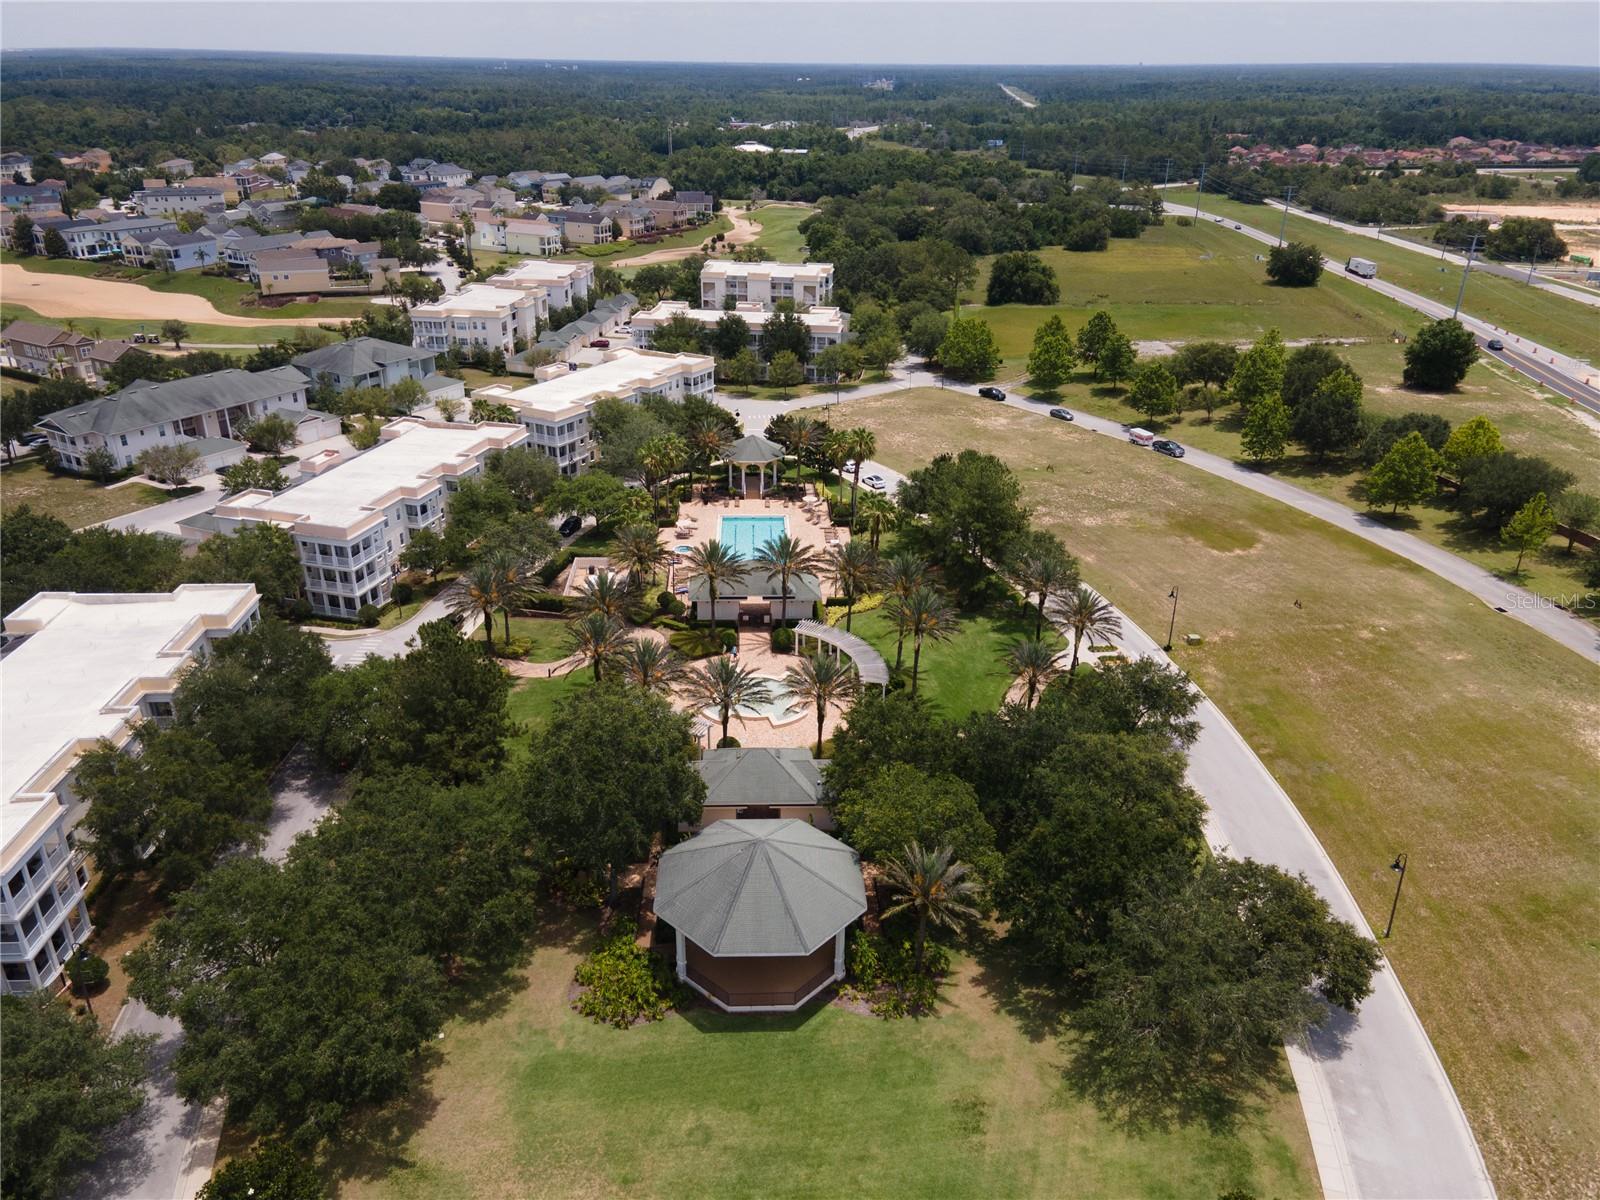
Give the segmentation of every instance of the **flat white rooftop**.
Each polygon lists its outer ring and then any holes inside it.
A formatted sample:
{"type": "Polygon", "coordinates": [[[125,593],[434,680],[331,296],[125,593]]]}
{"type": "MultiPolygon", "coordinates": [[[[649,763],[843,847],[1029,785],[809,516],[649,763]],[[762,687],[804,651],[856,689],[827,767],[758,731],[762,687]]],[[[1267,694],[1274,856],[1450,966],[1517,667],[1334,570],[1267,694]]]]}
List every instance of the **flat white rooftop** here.
{"type": "Polygon", "coordinates": [[[438,317],[454,315],[460,313],[500,313],[527,299],[525,292],[515,288],[491,286],[483,283],[472,283],[453,294],[430,303],[415,305],[411,311],[413,316],[438,317]]]}
{"type": "Polygon", "coordinates": [[[796,263],[772,261],[746,263],[723,259],[706,261],[702,269],[702,279],[708,276],[743,277],[756,279],[771,278],[806,278],[819,277],[833,272],[833,263],[796,263]]]}
{"type": "Polygon", "coordinates": [[[458,474],[486,451],[519,444],[527,438],[522,425],[426,422],[413,418],[402,418],[383,428],[382,441],[375,447],[334,466],[300,484],[279,493],[245,492],[216,508],[219,515],[292,524],[304,523],[346,529],[379,511],[398,489],[419,488],[440,476],[458,474]]]}
{"type": "Polygon", "coordinates": [[[619,349],[599,364],[505,393],[499,398],[515,407],[554,414],[608,395],[625,395],[661,384],[675,376],[713,370],[715,363],[712,357],[685,353],[666,353],[619,349]]]}
{"type": "MultiPolygon", "coordinates": [[[[519,283],[532,283],[536,284],[563,283],[594,274],[592,264],[573,262],[557,262],[548,260],[530,259],[490,276],[491,284],[503,281],[508,285],[519,283]]],[[[555,226],[541,220],[554,231],[555,226]]]]}
{"type": "MultiPolygon", "coordinates": [[[[732,310],[689,307],[686,301],[665,300],[657,303],[653,308],[635,313],[632,320],[635,325],[651,326],[668,321],[675,316],[683,315],[704,326],[714,326],[727,314],[737,315],[753,327],[762,327],[777,314],[775,310],[769,310],[756,305],[744,304],[732,310]]],[[[810,331],[823,333],[841,331],[846,327],[840,308],[815,306],[794,314],[810,331]]]]}
{"type": "Polygon", "coordinates": [[[129,719],[130,709],[117,701],[135,680],[171,677],[187,660],[192,645],[204,628],[228,627],[256,604],[256,591],[251,584],[187,584],[170,593],[138,594],[39,593],[5,618],[5,632],[30,635],[0,662],[0,828],[6,845],[49,800],[15,801],[17,794],[36,790],[35,781],[73,741],[118,737],[129,719]]]}

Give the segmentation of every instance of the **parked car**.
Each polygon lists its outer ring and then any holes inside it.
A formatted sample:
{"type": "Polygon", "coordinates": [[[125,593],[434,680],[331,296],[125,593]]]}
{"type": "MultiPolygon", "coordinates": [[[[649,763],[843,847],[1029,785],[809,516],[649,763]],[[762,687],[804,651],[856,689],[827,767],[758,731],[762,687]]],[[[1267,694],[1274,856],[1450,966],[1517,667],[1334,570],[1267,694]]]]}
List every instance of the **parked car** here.
{"type": "Polygon", "coordinates": [[[862,481],[863,485],[875,491],[882,491],[886,489],[886,481],[879,475],[874,474],[864,477],[862,481]]]}
{"type": "Polygon", "coordinates": [[[1073,414],[1068,410],[1058,407],[1054,407],[1049,410],[1049,417],[1070,422],[1074,420],[1073,414]]]}
{"type": "Polygon", "coordinates": [[[46,435],[39,433],[27,433],[20,436],[17,440],[19,444],[25,447],[36,447],[46,444],[47,440],[46,435]]]}
{"type": "Polygon", "coordinates": [[[1242,231],[1242,225],[1235,223],[1233,229],[1242,231]]]}
{"type": "Polygon", "coordinates": [[[579,532],[582,527],[582,518],[577,515],[572,515],[562,521],[559,527],[559,533],[562,538],[569,537],[579,532]]]}
{"type": "Polygon", "coordinates": [[[1503,341],[1498,338],[1488,339],[1487,346],[1488,350],[1499,352],[1505,349],[1503,341]]]}
{"type": "Polygon", "coordinates": [[[590,343],[591,348],[607,349],[611,346],[608,338],[595,338],[590,343]]]}
{"type": "Polygon", "coordinates": [[[992,386],[984,386],[979,388],[977,394],[981,397],[996,401],[1004,401],[1006,398],[1006,394],[1002,389],[992,386]]]}
{"type": "Polygon", "coordinates": [[[1151,447],[1157,452],[1175,458],[1182,458],[1186,455],[1183,447],[1174,441],[1163,439],[1157,439],[1152,442],[1151,447]]]}

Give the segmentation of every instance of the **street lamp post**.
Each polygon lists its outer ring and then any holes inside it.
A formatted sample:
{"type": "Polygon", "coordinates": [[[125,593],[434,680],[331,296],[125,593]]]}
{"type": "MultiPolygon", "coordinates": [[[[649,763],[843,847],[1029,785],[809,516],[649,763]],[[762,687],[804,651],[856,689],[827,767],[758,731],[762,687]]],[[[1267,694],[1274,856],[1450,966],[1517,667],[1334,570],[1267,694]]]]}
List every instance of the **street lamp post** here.
{"type": "Polygon", "coordinates": [[[1397,883],[1389,917],[1383,936],[1386,940],[1391,936],[1393,922],[1402,888],[1408,863],[1408,857],[1406,853],[1400,852],[1391,865],[1390,869],[1398,873],[1397,883]]]}
{"type": "Polygon", "coordinates": [[[1175,630],[1175,621],[1178,597],[1178,590],[1175,584],[1170,591],[1168,598],[1172,600],[1171,618],[1169,624],[1169,634],[1164,649],[1169,652],[1173,647],[1173,638],[1175,630]]]}

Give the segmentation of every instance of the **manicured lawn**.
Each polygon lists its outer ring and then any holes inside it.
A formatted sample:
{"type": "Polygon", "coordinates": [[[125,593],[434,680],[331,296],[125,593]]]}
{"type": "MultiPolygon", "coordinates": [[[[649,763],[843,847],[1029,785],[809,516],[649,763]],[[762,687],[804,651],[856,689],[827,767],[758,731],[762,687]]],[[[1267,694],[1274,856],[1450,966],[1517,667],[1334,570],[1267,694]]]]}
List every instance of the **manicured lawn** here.
{"type": "Polygon", "coordinates": [[[528,734],[541,728],[549,721],[558,702],[586,687],[592,682],[592,674],[585,670],[577,670],[566,675],[549,678],[533,678],[517,682],[508,699],[508,713],[511,719],[523,726],[526,732],[515,734],[509,745],[514,758],[526,752],[528,734]]]}
{"type": "MultiPolygon", "coordinates": [[[[1034,628],[1032,618],[1013,613],[963,614],[956,635],[946,642],[923,642],[918,692],[949,717],[960,718],[974,711],[992,711],[999,707],[1014,678],[1004,667],[1001,657],[1014,642],[1031,638],[1034,628]]],[[[892,666],[895,660],[896,634],[893,624],[881,608],[861,614],[852,620],[852,631],[872,643],[892,666]]],[[[904,648],[903,664],[909,676],[914,649],[908,640],[904,648]]],[[[1047,627],[1044,636],[1058,645],[1065,645],[1047,627]]]]}
{"type": "Polygon", "coordinates": [[[1181,587],[1178,633],[1199,632],[1205,645],[1177,647],[1176,658],[1214,698],[1291,795],[1332,856],[1370,921],[1381,929],[1394,891],[1389,862],[1404,849],[1412,865],[1388,954],[1462,1097],[1502,1194],[1557,1196],[1594,1191],[1600,1108],[1593,1104],[1593,1046],[1600,1043],[1600,993],[1595,988],[1595,930],[1600,928],[1600,739],[1600,669],[1435,577],[1363,541],[1242,488],[1140,449],[968,397],[921,390],[849,402],[840,419],[874,429],[880,461],[906,472],[955,445],[998,454],[1017,471],[1036,523],[1056,531],[1080,558],[1085,578],[1150,633],[1165,628],[1170,587],[1181,587]]]}
{"type": "MultiPolygon", "coordinates": [[[[281,339],[292,338],[303,326],[277,325],[232,326],[189,322],[189,337],[184,346],[219,344],[248,346],[269,345],[281,339]]],[[[75,318],[76,328],[92,336],[108,338],[126,338],[137,332],[158,333],[161,322],[157,319],[142,320],[96,317],[75,318]]],[[[24,319],[58,326],[64,324],[65,318],[46,317],[23,305],[8,302],[0,304],[0,320],[24,319]]],[[[336,325],[345,318],[329,311],[328,320],[330,325],[336,325]]],[[[279,309],[281,315],[292,316],[297,314],[279,309]]]]}
{"type": "MultiPolygon", "coordinates": [[[[1577,476],[1576,489],[1600,495],[1600,440],[1570,403],[1526,381],[1492,360],[1479,361],[1457,392],[1439,395],[1409,391],[1399,385],[1403,363],[1401,348],[1385,340],[1337,348],[1364,381],[1364,407],[1384,418],[1414,411],[1437,413],[1457,425],[1477,415],[1487,416],[1500,428],[1507,449],[1543,457],[1577,476]]],[[[1125,422],[1136,422],[1190,446],[1240,460],[1240,420],[1235,407],[1220,407],[1210,420],[1201,406],[1189,409],[1173,419],[1153,422],[1126,405],[1124,392],[1094,384],[1088,373],[1081,373],[1054,396],[1039,399],[1125,422]]],[[[1496,532],[1467,528],[1452,510],[1440,504],[1399,514],[1390,521],[1510,579],[1517,555],[1501,545],[1496,532]]],[[[1300,485],[1358,509],[1366,508],[1359,487],[1364,470],[1343,458],[1317,463],[1308,456],[1294,451],[1272,470],[1300,485]]],[[[1547,550],[1524,564],[1525,576],[1516,581],[1544,596],[1570,598],[1584,593],[1584,556],[1564,554],[1565,539],[1552,539],[1547,550]]]]}
{"type": "MultiPolygon", "coordinates": [[[[1588,306],[1504,277],[1475,272],[1468,281],[1463,311],[1564,352],[1593,360],[1600,352],[1600,324],[1588,306]]],[[[1459,287],[1462,268],[1401,247],[1385,246],[1371,237],[1343,232],[1323,222],[1292,214],[1288,220],[1288,238],[1316,244],[1327,256],[1343,262],[1353,255],[1377,261],[1381,278],[1453,307],[1459,287]]],[[[1202,200],[1203,209],[1260,229],[1275,231],[1283,220],[1280,209],[1243,204],[1207,193],[1202,200]]],[[[1168,193],[1169,211],[1181,211],[1185,199],[1193,206],[1194,192],[1168,193]]],[[[1242,245],[1265,249],[1231,229],[1224,231],[1212,226],[1215,232],[1233,237],[1242,245]]],[[[1342,286],[1344,292],[1365,291],[1354,286],[1342,286]]],[[[1412,327],[1421,321],[1420,315],[1413,314],[1412,327]]]]}
{"type": "Polygon", "coordinates": [[[1053,248],[1039,253],[1056,271],[1062,302],[1055,306],[1005,305],[992,308],[982,305],[990,260],[984,260],[964,315],[982,317],[992,326],[1008,365],[1019,365],[1027,356],[1036,328],[1056,313],[1074,333],[1096,309],[1107,309],[1124,333],[1135,340],[1252,340],[1271,325],[1279,328],[1285,338],[1381,338],[1396,329],[1412,331],[1422,319],[1393,302],[1364,290],[1323,285],[1313,289],[1283,289],[1267,284],[1257,244],[1205,222],[1181,228],[1170,217],[1163,226],[1148,228],[1138,240],[1112,239],[1105,252],[1075,253],[1053,248]]]}
{"type": "Polygon", "coordinates": [[[543,939],[521,986],[473,1019],[449,1023],[419,1100],[380,1123],[395,1139],[340,1148],[337,1157],[339,1199],[453,1200],[462,1196],[799,1197],[1028,1197],[1209,1198],[1234,1188],[1287,1200],[1320,1195],[1301,1114],[1293,1091],[1271,1091],[1237,1134],[1214,1134],[1198,1126],[1137,1136],[1110,1125],[1064,1091],[1060,1073],[1066,1058],[1047,1015],[1025,1023],[1013,1014],[1011,982],[990,964],[960,956],[946,1007],[934,1018],[888,1022],[830,1005],[792,1016],[732,1017],[701,1008],[625,1031],[595,1024],[571,1011],[567,986],[590,937],[586,920],[571,920],[543,939]]]}
{"type": "MultiPolygon", "coordinates": [[[[565,619],[554,617],[512,617],[510,623],[512,639],[529,642],[529,651],[525,657],[529,662],[553,662],[566,658],[570,648],[569,624],[565,619]]],[[[504,619],[497,624],[496,635],[500,639],[504,634],[504,619]]]]}
{"type": "Polygon", "coordinates": [[[801,261],[805,238],[797,229],[800,224],[817,212],[815,208],[777,205],[768,205],[750,211],[750,218],[761,226],[761,232],[754,244],[769,251],[779,261],[801,261]]]}
{"type": "Polygon", "coordinates": [[[726,232],[733,227],[727,217],[717,216],[707,223],[649,243],[633,242],[603,254],[580,254],[575,251],[556,256],[563,260],[577,261],[586,260],[621,265],[625,265],[628,259],[640,257],[653,251],[696,247],[712,236],[726,232]]]}
{"type": "Polygon", "coordinates": [[[7,512],[26,504],[35,511],[55,516],[76,529],[167,501],[169,497],[164,491],[141,483],[131,483],[118,487],[107,487],[90,480],[48,471],[36,458],[22,459],[0,471],[0,509],[7,512]]]}

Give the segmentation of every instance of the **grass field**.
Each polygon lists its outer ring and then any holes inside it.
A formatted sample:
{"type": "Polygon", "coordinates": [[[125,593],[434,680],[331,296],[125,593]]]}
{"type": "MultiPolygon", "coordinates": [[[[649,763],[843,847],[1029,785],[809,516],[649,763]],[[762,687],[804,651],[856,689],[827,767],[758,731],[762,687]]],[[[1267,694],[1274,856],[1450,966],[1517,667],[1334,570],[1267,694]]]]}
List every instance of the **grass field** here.
{"type": "MultiPolygon", "coordinates": [[[[162,293],[202,296],[222,313],[267,319],[273,316],[288,318],[327,316],[331,319],[348,319],[359,315],[371,302],[365,298],[345,297],[324,298],[314,303],[294,303],[275,308],[263,308],[244,302],[257,296],[256,289],[247,282],[222,275],[202,274],[199,270],[179,272],[145,271],[112,263],[22,256],[0,251],[0,261],[16,264],[29,271],[105,278],[120,282],[134,283],[162,293]]],[[[151,323],[152,331],[160,324],[157,319],[151,323]]]]}
{"type": "MultiPolygon", "coordinates": [[[[1508,449],[1541,456],[1577,476],[1576,490],[1600,495],[1600,424],[1580,414],[1570,403],[1528,382],[1492,360],[1479,361],[1457,392],[1439,395],[1411,392],[1399,385],[1403,362],[1400,348],[1385,340],[1337,348],[1364,381],[1364,407],[1383,417],[1414,411],[1435,412],[1457,425],[1477,415],[1487,415],[1501,431],[1508,449]]],[[[1151,421],[1126,405],[1124,392],[1097,385],[1085,372],[1053,395],[1040,395],[1040,403],[1056,403],[1122,421],[1138,423],[1199,449],[1242,460],[1239,416],[1233,407],[1219,408],[1211,420],[1199,406],[1166,421],[1151,421]]],[[[1417,508],[1386,519],[1511,580],[1517,554],[1502,545],[1496,532],[1473,529],[1442,504],[1417,508]]],[[[1297,451],[1273,468],[1274,473],[1357,509],[1366,508],[1360,488],[1363,470],[1345,459],[1332,459],[1320,464],[1297,451]]],[[[1524,563],[1524,575],[1515,581],[1543,596],[1568,599],[1584,593],[1585,556],[1565,554],[1565,539],[1552,539],[1545,551],[1524,563]]],[[[1600,619],[1600,607],[1590,613],[1600,619]]]]}
{"type": "Polygon", "coordinates": [[[1317,1177],[1293,1089],[1273,1092],[1238,1134],[1214,1134],[1198,1127],[1135,1136],[1108,1125],[1061,1087],[1062,1052],[1049,1013],[1021,1015],[1009,979],[989,958],[959,957],[943,1011],[922,1020],[885,1021],[827,1004],[790,1017],[733,1017],[701,1007],[626,1031],[597,1025],[571,1011],[567,990],[579,956],[589,946],[589,920],[571,920],[544,937],[519,988],[483,1007],[489,1015],[448,1025],[435,1067],[415,1102],[380,1123],[383,1140],[340,1147],[339,1200],[441,1200],[469,1196],[564,1197],[1031,1197],[1209,1198],[1234,1188],[1285,1200],[1318,1195],[1317,1177]]]}
{"type": "Polygon", "coordinates": [[[769,205],[751,210],[750,218],[761,226],[761,232],[754,244],[767,250],[779,261],[802,261],[805,239],[798,231],[798,225],[816,213],[815,208],[777,205],[769,205]]]}
{"type": "MultiPolygon", "coordinates": [[[[528,642],[529,649],[525,659],[531,662],[554,662],[568,657],[570,647],[569,622],[560,618],[512,617],[510,623],[513,640],[528,642]]],[[[504,621],[496,630],[498,638],[504,635],[504,621]]]]}
{"type": "Polygon", "coordinates": [[[91,480],[50,473],[37,459],[21,459],[0,471],[0,511],[9,512],[25,504],[35,511],[56,516],[74,530],[169,500],[163,490],[140,483],[128,483],[118,487],[107,487],[91,480]]]}
{"type": "Polygon", "coordinates": [[[956,445],[996,453],[1017,470],[1037,524],[1057,531],[1081,560],[1084,577],[1150,632],[1167,619],[1169,588],[1181,587],[1180,630],[1203,634],[1204,646],[1180,646],[1175,656],[1226,712],[1306,815],[1368,916],[1381,928],[1393,891],[1389,862],[1404,849],[1412,865],[1388,954],[1452,1076],[1504,1197],[1564,1197],[1600,1191],[1600,1107],[1594,1104],[1593,1046],[1600,1043],[1600,994],[1594,987],[1600,915],[1600,670],[1417,567],[1271,500],[1157,455],[1013,410],[929,389],[847,402],[840,420],[875,430],[879,460],[903,472],[956,445]]]}
{"type": "MultiPolygon", "coordinates": [[[[544,726],[549,720],[558,702],[586,687],[592,682],[591,672],[579,669],[566,675],[549,678],[531,678],[516,683],[508,699],[508,716],[522,728],[509,742],[514,758],[526,753],[528,735],[544,726]]],[[[501,631],[497,628],[497,638],[501,631]]]]}
{"type": "MultiPolygon", "coordinates": [[[[1034,629],[1032,619],[1013,612],[1002,614],[963,614],[956,636],[944,643],[924,641],[920,666],[919,692],[948,717],[959,719],[975,711],[997,710],[1014,679],[1002,663],[1002,656],[1012,644],[1032,637],[1034,629]]],[[[851,631],[871,642],[891,665],[895,660],[896,633],[893,624],[881,608],[854,617],[851,631]]],[[[914,649],[908,642],[904,648],[903,666],[909,673],[914,649]]],[[[1046,639],[1065,645],[1046,628],[1046,639]]]]}
{"type": "Polygon", "coordinates": [[[1008,366],[1018,366],[1027,356],[1035,329],[1053,314],[1060,314],[1070,330],[1077,330],[1095,310],[1104,308],[1133,340],[1252,340],[1268,327],[1276,325],[1287,339],[1384,338],[1394,330],[1410,331],[1421,323],[1420,316],[1377,294],[1345,288],[1285,289],[1268,285],[1255,243],[1205,222],[1182,228],[1169,218],[1165,225],[1148,229],[1138,240],[1113,239],[1105,252],[1076,253],[1054,248],[1039,253],[1055,270],[1062,295],[1057,306],[982,306],[990,260],[984,260],[964,315],[983,317],[993,328],[1008,366]]]}
{"type": "Polygon", "coordinates": [[[605,253],[594,254],[566,253],[556,256],[560,261],[591,261],[623,266],[627,261],[656,251],[698,246],[708,238],[731,230],[732,224],[726,217],[716,216],[709,222],[649,243],[632,242],[605,253]]]}
{"type": "MultiPolygon", "coordinates": [[[[297,332],[308,327],[285,325],[232,326],[189,322],[189,340],[184,343],[186,349],[193,345],[232,345],[246,346],[269,345],[281,339],[294,337],[297,332]]],[[[76,329],[95,337],[112,338],[126,338],[137,332],[158,332],[161,321],[88,317],[73,319],[76,329]]],[[[46,317],[23,305],[6,302],[0,304],[0,321],[23,319],[64,327],[66,319],[46,317]]],[[[345,318],[330,313],[328,323],[336,325],[345,318]]]]}
{"type": "MultiPolygon", "coordinates": [[[[1593,360],[1600,359],[1600,323],[1591,307],[1504,277],[1475,272],[1468,283],[1462,311],[1561,351],[1593,360]]],[[[1461,279],[1461,268],[1401,247],[1386,246],[1370,237],[1343,232],[1324,222],[1293,214],[1288,219],[1288,238],[1315,244],[1329,257],[1342,261],[1353,255],[1368,258],[1379,264],[1381,278],[1453,307],[1461,279]]],[[[1283,220],[1279,209],[1243,204],[1208,193],[1202,200],[1203,209],[1260,229],[1275,231],[1283,220]]],[[[1185,199],[1193,206],[1195,192],[1168,192],[1169,216],[1182,210],[1185,199]]],[[[1211,225],[1213,230],[1235,238],[1242,246],[1261,248],[1243,235],[1211,225]]],[[[1354,286],[1338,285],[1345,291],[1361,290],[1354,286]]],[[[1413,314],[1413,326],[1421,317],[1413,314]]]]}

